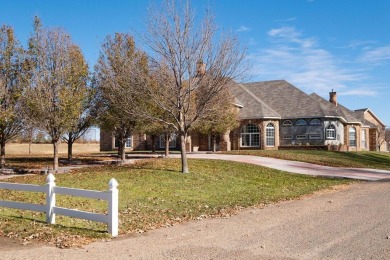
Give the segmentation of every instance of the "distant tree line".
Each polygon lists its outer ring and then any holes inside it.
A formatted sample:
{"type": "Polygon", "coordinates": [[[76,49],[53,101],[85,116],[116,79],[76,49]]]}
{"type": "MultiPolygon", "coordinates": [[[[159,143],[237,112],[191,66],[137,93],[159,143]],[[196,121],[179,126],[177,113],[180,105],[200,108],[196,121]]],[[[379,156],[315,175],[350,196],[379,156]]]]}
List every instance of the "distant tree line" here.
{"type": "Polygon", "coordinates": [[[103,42],[98,61],[91,72],[81,50],[72,40],[69,34],[61,28],[45,28],[38,17],[34,19],[33,30],[28,41],[28,46],[25,50],[17,40],[11,27],[3,25],[0,30],[0,124],[1,168],[5,167],[5,144],[19,136],[31,140],[35,133],[35,138],[49,139],[53,146],[53,169],[58,170],[58,146],[62,140],[68,144],[68,159],[72,161],[72,144],[79,139],[93,126],[97,126],[113,135],[119,142],[118,154],[122,160],[126,159],[124,149],[127,138],[136,133],[146,133],[155,138],[163,133],[167,143],[174,132],[179,138],[180,142],[183,174],[189,172],[186,156],[186,140],[192,130],[211,135],[214,143],[217,135],[233,128],[237,122],[237,111],[233,105],[234,101],[227,89],[228,83],[243,76],[246,70],[244,65],[245,51],[233,35],[220,33],[212,15],[208,11],[203,19],[198,19],[189,3],[167,0],[150,8],[146,24],[147,32],[139,37],[144,49],[137,47],[134,37],[127,33],[117,33],[107,36],[103,42]]]}

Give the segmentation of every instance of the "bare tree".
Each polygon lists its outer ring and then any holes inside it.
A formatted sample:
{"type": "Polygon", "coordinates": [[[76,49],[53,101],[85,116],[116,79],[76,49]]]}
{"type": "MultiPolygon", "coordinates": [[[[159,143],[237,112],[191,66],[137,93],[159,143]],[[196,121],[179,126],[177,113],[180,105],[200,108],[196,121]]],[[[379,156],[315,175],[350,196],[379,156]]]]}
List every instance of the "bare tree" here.
{"type": "Polygon", "coordinates": [[[386,128],[385,131],[385,140],[387,143],[387,150],[390,151],[390,128],[386,128]]]}
{"type": "MultiPolygon", "coordinates": [[[[138,71],[147,70],[147,61],[146,57],[143,53],[136,49],[133,37],[127,34],[121,33],[116,33],[114,37],[108,36],[103,44],[100,56],[97,64],[95,68],[94,83],[98,91],[100,108],[99,117],[100,127],[114,136],[118,142],[118,155],[123,163],[125,159],[125,148],[126,140],[133,135],[136,130],[140,128],[143,122],[136,113],[124,113],[124,110],[134,110],[134,103],[126,101],[133,100],[134,91],[136,80],[132,75],[136,67],[138,71]]],[[[141,100],[138,104],[142,104],[141,100]]]]}
{"type": "Polygon", "coordinates": [[[233,96],[229,93],[227,89],[225,89],[217,94],[214,98],[209,109],[208,113],[205,113],[203,117],[194,125],[194,129],[201,133],[206,134],[211,136],[212,144],[212,149],[215,153],[217,149],[216,145],[218,135],[223,134],[230,130],[234,128],[238,125],[238,111],[234,104],[234,100],[233,96]]]}
{"type": "MultiPolygon", "coordinates": [[[[156,152],[156,147],[159,146],[160,140],[161,135],[164,134],[165,136],[164,138],[166,139],[166,135],[164,133],[166,132],[165,129],[167,126],[158,122],[150,122],[145,129],[145,134],[149,135],[151,138],[151,149],[153,153],[156,152]]],[[[168,144],[168,149],[165,149],[165,157],[169,157],[169,146],[168,144]]],[[[169,140],[168,143],[169,145],[169,140]]]]}
{"type": "Polygon", "coordinates": [[[23,125],[23,119],[21,111],[20,99],[23,88],[22,75],[22,71],[23,49],[15,38],[13,29],[11,27],[3,25],[0,29],[0,136],[1,158],[1,163],[0,163],[2,170],[5,166],[5,146],[8,141],[16,137],[22,129],[23,125]]]}
{"type": "Polygon", "coordinates": [[[381,151],[381,149],[386,142],[386,129],[383,125],[383,127],[379,127],[378,125],[376,136],[377,151],[381,151]]]}
{"type": "Polygon", "coordinates": [[[170,144],[170,142],[174,140],[175,137],[176,139],[176,134],[175,129],[171,127],[172,126],[166,124],[162,124],[162,128],[160,134],[162,133],[164,138],[164,143],[165,141],[164,147],[165,153],[164,151],[165,157],[165,158],[169,158],[170,144]]]}
{"type": "Polygon", "coordinates": [[[29,41],[29,63],[30,68],[29,85],[24,94],[24,101],[27,115],[31,121],[47,132],[51,139],[54,154],[53,169],[58,171],[58,149],[62,136],[69,130],[73,123],[75,118],[79,115],[82,108],[83,98],[85,79],[85,70],[74,70],[75,62],[71,53],[77,47],[73,44],[69,35],[64,31],[60,29],[42,28],[39,18],[36,17],[34,23],[34,32],[29,41]]]}
{"type": "Polygon", "coordinates": [[[187,174],[189,170],[186,154],[186,141],[188,133],[195,123],[205,117],[211,109],[213,103],[218,94],[226,88],[229,81],[240,78],[245,71],[243,64],[245,56],[245,50],[241,48],[236,38],[228,34],[224,35],[219,34],[212,15],[208,11],[203,20],[198,22],[190,4],[172,0],[164,2],[162,6],[155,6],[149,10],[147,25],[147,33],[144,37],[144,42],[148,48],[149,58],[151,65],[153,77],[152,83],[140,85],[139,94],[163,111],[164,118],[144,109],[136,112],[147,118],[164,123],[173,127],[180,137],[182,172],[187,174]],[[166,117],[167,113],[171,117],[166,117]]]}

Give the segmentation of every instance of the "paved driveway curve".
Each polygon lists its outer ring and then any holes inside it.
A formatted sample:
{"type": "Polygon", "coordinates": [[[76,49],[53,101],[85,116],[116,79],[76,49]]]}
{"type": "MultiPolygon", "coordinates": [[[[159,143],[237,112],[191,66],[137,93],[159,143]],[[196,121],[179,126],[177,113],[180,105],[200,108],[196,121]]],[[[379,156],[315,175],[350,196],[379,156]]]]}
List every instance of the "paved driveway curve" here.
{"type": "MultiPolygon", "coordinates": [[[[264,157],[245,155],[239,155],[217,154],[194,153],[186,155],[188,158],[207,159],[213,159],[224,160],[248,163],[285,171],[293,173],[317,176],[336,177],[364,180],[375,181],[390,178],[390,171],[364,168],[350,168],[334,167],[324,166],[308,163],[293,161],[264,157]]],[[[170,157],[178,157],[181,155],[174,155],[170,157]]]]}

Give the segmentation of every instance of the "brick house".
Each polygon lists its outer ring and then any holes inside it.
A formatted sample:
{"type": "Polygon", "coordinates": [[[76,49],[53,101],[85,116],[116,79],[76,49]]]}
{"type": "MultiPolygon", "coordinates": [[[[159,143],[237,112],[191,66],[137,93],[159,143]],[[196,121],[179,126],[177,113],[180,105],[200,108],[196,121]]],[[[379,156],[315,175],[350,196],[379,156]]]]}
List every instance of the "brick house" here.
{"type": "MultiPolygon", "coordinates": [[[[337,100],[337,93],[332,90],[328,101],[314,93],[308,95],[285,80],[277,80],[252,83],[239,83],[231,82],[228,87],[230,92],[234,97],[234,103],[238,110],[240,124],[237,128],[222,134],[217,139],[217,147],[219,151],[254,149],[272,150],[296,148],[304,146],[308,147],[321,146],[328,149],[350,151],[378,150],[386,151],[386,142],[381,142],[379,134],[384,132],[385,126],[381,120],[369,109],[350,110],[339,104],[337,100]]],[[[207,151],[212,150],[211,140],[209,136],[196,133],[191,133],[187,140],[188,151],[207,151]]],[[[128,149],[133,150],[151,150],[151,138],[145,135],[130,137],[128,149]]],[[[115,139],[103,132],[101,136],[101,150],[113,150],[115,146],[115,139]]],[[[160,135],[157,148],[163,149],[165,143],[160,135]]],[[[173,139],[170,146],[174,149],[178,148],[179,144],[173,139]]]]}
{"type": "MultiPolygon", "coordinates": [[[[151,136],[144,134],[136,134],[127,139],[125,146],[125,152],[132,151],[141,151],[152,150],[152,146],[153,142],[151,136]]],[[[106,132],[102,131],[100,133],[100,151],[110,151],[118,149],[118,143],[112,135],[106,132]]],[[[160,150],[165,149],[165,140],[163,135],[157,137],[154,144],[156,150],[160,150]]],[[[171,139],[172,139],[169,143],[169,148],[173,150],[178,150],[180,146],[179,142],[176,140],[176,136],[172,134],[171,139]]]]}

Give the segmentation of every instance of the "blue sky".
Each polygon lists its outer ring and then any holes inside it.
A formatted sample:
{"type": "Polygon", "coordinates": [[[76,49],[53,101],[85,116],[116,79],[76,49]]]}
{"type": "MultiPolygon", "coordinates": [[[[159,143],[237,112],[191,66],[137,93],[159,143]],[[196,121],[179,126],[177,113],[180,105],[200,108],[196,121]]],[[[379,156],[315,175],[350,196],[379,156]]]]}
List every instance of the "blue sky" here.
{"type": "MultiPolygon", "coordinates": [[[[254,65],[251,81],[285,79],[309,94],[314,92],[328,99],[328,94],[333,88],[338,94],[338,101],[349,109],[370,108],[385,124],[390,126],[390,85],[390,1],[384,0],[240,0],[197,0],[192,3],[199,14],[208,6],[216,17],[216,22],[222,29],[235,32],[241,41],[248,49],[247,53],[254,65]]],[[[0,24],[6,24],[14,27],[17,38],[25,45],[32,30],[33,16],[38,15],[45,26],[63,28],[71,34],[73,41],[81,47],[91,67],[96,63],[102,41],[107,35],[117,32],[140,32],[145,29],[147,9],[153,1],[131,0],[124,1],[114,0],[69,0],[65,1],[47,0],[0,0],[0,24]]]]}

